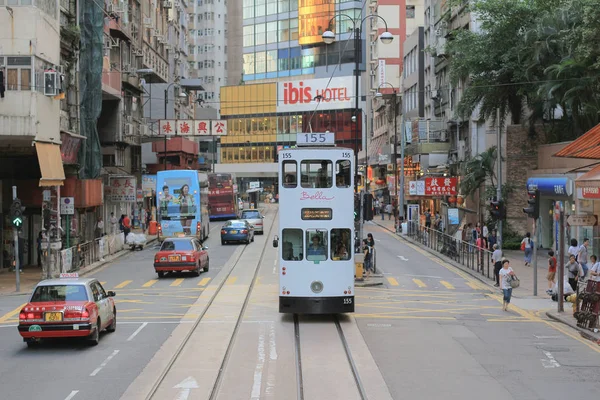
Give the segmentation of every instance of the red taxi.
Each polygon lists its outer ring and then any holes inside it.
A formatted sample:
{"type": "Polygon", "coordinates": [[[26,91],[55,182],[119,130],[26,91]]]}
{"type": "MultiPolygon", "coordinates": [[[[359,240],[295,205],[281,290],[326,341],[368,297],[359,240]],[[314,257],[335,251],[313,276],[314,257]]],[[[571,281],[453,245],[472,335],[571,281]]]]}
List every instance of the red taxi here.
{"type": "Polygon", "coordinates": [[[156,254],[154,258],[154,268],[159,278],[163,277],[166,272],[179,272],[188,271],[192,272],[199,277],[201,269],[206,273],[209,269],[209,263],[208,248],[202,246],[198,239],[189,237],[182,238],[169,238],[164,240],[159,251],[156,254]]]}
{"type": "Polygon", "coordinates": [[[36,344],[43,338],[86,337],[91,345],[98,345],[100,332],[105,329],[109,332],[114,332],[116,328],[116,309],[113,297],[116,296],[114,292],[105,290],[97,279],[89,278],[78,278],[77,274],[61,274],[61,279],[52,279],[41,281],[35,288],[29,302],[20,310],[18,330],[23,339],[30,347],[36,344]]]}

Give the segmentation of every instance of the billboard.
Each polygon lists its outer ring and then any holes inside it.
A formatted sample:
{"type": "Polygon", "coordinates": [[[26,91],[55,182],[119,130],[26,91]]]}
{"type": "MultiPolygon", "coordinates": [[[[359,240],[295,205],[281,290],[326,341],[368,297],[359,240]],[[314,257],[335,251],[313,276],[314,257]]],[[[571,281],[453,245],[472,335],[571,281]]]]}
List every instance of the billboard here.
{"type": "Polygon", "coordinates": [[[277,112],[294,112],[311,111],[315,110],[316,104],[320,101],[319,110],[327,110],[350,109],[354,107],[354,83],[352,75],[344,77],[335,77],[330,80],[329,78],[297,80],[293,81],[284,81],[278,82],[277,91],[278,98],[277,107],[277,112]],[[321,97],[315,100],[317,96],[321,97]]]}
{"type": "Polygon", "coordinates": [[[298,16],[299,38],[299,45],[306,45],[324,42],[322,41],[322,34],[329,29],[329,21],[334,17],[335,9],[335,0],[300,0],[298,4],[298,16]]]}

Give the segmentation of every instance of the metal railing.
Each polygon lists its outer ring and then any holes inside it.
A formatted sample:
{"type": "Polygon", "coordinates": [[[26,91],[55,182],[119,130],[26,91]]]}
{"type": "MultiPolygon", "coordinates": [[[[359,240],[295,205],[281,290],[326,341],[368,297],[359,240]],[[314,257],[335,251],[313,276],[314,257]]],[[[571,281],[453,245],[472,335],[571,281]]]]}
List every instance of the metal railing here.
{"type": "Polygon", "coordinates": [[[449,258],[465,267],[481,274],[494,281],[494,266],[492,262],[492,252],[486,249],[478,247],[475,244],[463,241],[440,231],[421,225],[416,222],[408,222],[406,235],[415,241],[428,248],[449,258]]]}
{"type": "Polygon", "coordinates": [[[60,251],[60,272],[73,272],[102,260],[106,257],[124,249],[125,247],[123,232],[115,234],[109,235],[68,248],[60,251]]]}

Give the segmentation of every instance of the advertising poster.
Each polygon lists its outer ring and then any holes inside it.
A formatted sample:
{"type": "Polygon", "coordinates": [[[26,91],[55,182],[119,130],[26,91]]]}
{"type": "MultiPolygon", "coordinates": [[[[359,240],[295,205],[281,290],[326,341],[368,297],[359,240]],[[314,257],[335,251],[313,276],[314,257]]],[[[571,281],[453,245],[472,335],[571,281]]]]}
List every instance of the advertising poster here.
{"type": "Polygon", "coordinates": [[[199,190],[197,178],[192,180],[194,174],[184,175],[179,172],[174,171],[172,175],[168,173],[159,174],[157,178],[157,213],[162,228],[163,236],[169,237],[172,236],[195,235],[197,231],[196,224],[199,220],[199,211],[198,207],[199,199],[199,190]]]}

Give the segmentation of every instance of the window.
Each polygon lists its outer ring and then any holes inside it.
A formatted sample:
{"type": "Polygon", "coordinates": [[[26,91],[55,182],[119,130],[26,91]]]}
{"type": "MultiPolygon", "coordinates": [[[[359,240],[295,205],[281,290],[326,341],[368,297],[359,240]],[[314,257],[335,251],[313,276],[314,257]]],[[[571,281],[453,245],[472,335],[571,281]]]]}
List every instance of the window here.
{"type": "Polygon", "coordinates": [[[415,5],[406,5],[406,18],[415,18],[415,5]]]}
{"type": "Polygon", "coordinates": [[[266,33],[266,42],[269,43],[277,43],[278,39],[278,35],[277,28],[278,24],[276,20],[275,22],[268,22],[266,28],[267,32],[266,33]]]}
{"type": "Polygon", "coordinates": [[[165,240],[162,245],[160,251],[190,251],[194,250],[192,240],[165,240]]]}
{"type": "Polygon", "coordinates": [[[255,17],[258,17],[265,16],[266,6],[266,0],[255,0],[255,17]]]}
{"type": "Polygon", "coordinates": [[[327,240],[327,230],[317,229],[306,229],[306,241],[307,245],[306,250],[306,260],[311,261],[323,261],[327,260],[327,249],[328,245],[327,240]]]}
{"type": "Polygon", "coordinates": [[[297,185],[297,165],[296,161],[284,161],[282,164],[282,174],[284,178],[283,185],[286,188],[295,188],[297,185]]]}
{"type": "Polygon", "coordinates": [[[350,259],[350,251],[352,251],[351,238],[351,233],[350,229],[331,229],[331,252],[333,261],[348,260],[350,259]]]}
{"type": "MultiPolygon", "coordinates": [[[[31,90],[32,86],[32,75],[31,65],[32,61],[31,57],[7,57],[5,70],[6,90],[31,90]]],[[[4,61],[3,56],[0,60],[0,66],[4,61]]]]}
{"type": "Polygon", "coordinates": [[[310,160],[308,161],[302,161],[301,166],[301,186],[305,188],[328,188],[332,186],[332,162],[327,160],[310,160]]]}
{"type": "Polygon", "coordinates": [[[248,26],[244,26],[243,29],[243,45],[244,47],[253,46],[254,44],[254,25],[250,25],[248,26]]]}
{"type": "Polygon", "coordinates": [[[258,45],[264,45],[265,43],[266,37],[265,32],[266,26],[263,22],[263,24],[256,24],[255,27],[255,44],[258,45]]]}
{"type": "Polygon", "coordinates": [[[289,20],[280,20],[282,21],[278,21],[279,27],[278,31],[279,39],[280,42],[285,41],[289,41],[290,37],[289,26],[289,20]]]}
{"type": "Polygon", "coordinates": [[[267,72],[276,72],[277,70],[277,50],[271,50],[266,52],[266,62],[267,72]]]}
{"type": "Polygon", "coordinates": [[[351,179],[351,170],[350,161],[346,160],[341,160],[336,162],[336,186],[339,188],[345,188],[350,187],[351,179]]]}
{"type": "MultiPolygon", "coordinates": [[[[298,19],[291,19],[290,22],[290,30],[291,40],[298,40],[298,19]]],[[[297,2],[292,2],[292,4],[296,4],[297,7],[297,2]]]]}
{"type": "Polygon", "coordinates": [[[35,291],[30,301],[33,303],[39,302],[62,301],[60,302],[69,301],[87,301],[88,299],[86,288],[82,285],[53,285],[51,286],[38,286],[35,291]]]}
{"type": "Polygon", "coordinates": [[[283,260],[290,261],[299,261],[303,260],[303,233],[301,229],[282,229],[282,256],[283,260]]]}
{"type": "Polygon", "coordinates": [[[255,69],[257,74],[266,72],[266,52],[262,51],[264,52],[256,52],[255,55],[256,59],[255,60],[256,64],[255,69]]]}
{"type": "Polygon", "coordinates": [[[268,15],[278,14],[277,13],[277,6],[278,0],[267,0],[266,13],[268,15]]]}

